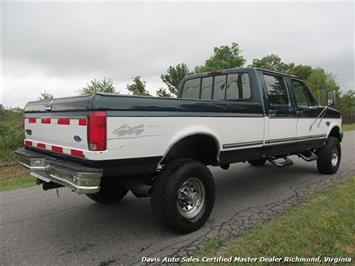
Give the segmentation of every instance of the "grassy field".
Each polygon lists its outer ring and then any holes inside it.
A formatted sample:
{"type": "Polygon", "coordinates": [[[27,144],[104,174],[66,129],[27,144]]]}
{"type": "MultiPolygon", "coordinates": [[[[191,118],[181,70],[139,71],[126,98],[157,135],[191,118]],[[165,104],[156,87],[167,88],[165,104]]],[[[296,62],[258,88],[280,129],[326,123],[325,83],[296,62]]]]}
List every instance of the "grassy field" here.
{"type": "Polygon", "coordinates": [[[355,130],[355,123],[351,124],[343,124],[342,127],[343,131],[348,131],[355,130]]]}
{"type": "Polygon", "coordinates": [[[237,239],[228,243],[223,243],[223,239],[214,239],[209,241],[205,247],[197,252],[194,256],[199,257],[212,257],[216,256],[229,257],[255,257],[270,256],[283,257],[287,256],[310,257],[325,256],[334,257],[355,257],[355,176],[347,182],[328,189],[322,192],[317,193],[302,203],[289,209],[282,215],[276,216],[267,222],[245,232],[237,239]]]}
{"type": "Polygon", "coordinates": [[[22,167],[15,165],[14,166],[2,167],[0,167],[0,192],[3,191],[18,188],[22,188],[31,186],[35,184],[35,178],[30,175],[29,174],[27,170],[26,170],[22,167]]]}

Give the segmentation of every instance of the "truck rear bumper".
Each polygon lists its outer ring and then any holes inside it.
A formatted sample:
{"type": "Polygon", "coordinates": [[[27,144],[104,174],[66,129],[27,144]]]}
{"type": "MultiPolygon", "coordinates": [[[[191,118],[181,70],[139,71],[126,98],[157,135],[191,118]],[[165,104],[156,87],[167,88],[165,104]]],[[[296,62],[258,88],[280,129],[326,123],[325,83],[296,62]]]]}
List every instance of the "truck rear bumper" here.
{"type": "Polygon", "coordinates": [[[78,193],[82,193],[89,194],[98,192],[100,189],[100,183],[102,175],[102,169],[88,167],[80,164],[56,158],[42,154],[38,152],[22,148],[15,152],[19,164],[30,170],[30,174],[44,182],[53,182],[65,186],[78,193]]]}

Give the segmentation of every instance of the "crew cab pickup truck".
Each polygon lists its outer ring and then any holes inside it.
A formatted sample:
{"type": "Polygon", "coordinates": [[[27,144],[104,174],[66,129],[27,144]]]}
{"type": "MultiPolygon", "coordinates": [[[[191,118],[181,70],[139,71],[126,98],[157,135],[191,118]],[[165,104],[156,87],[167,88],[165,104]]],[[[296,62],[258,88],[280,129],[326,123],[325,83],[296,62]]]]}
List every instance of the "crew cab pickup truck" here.
{"type": "Polygon", "coordinates": [[[18,162],[29,170],[45,190],[64,186],[78,193],[82,193],[98,203],[110,203],[119,201],[130,191],[138,197],[150,196],[152,212],[161,224],[176,232],[187,233],[198,229],[206,222],[213,208],[215,195],[214,181],[208,166],[219,166],[226,170],[231,163],[244,162],[260,167],[268,161],[278,167],[292,166],[290,156],[295,155],[307,161],[316,161],[320,174],[333,174],[338,170],[341,158],[341,117],[339,112],[331,108],[335,98],[330,92],[327,107],[319,106],[304,81],[294,76],[255,68],[242,68],[187,76],[182,82],[178,98],[166,98],[131,96],[97,93],[91,95],[30,102],[25,107],[24,127],[25,131],[24,147],[16,151],[18,162]]]}

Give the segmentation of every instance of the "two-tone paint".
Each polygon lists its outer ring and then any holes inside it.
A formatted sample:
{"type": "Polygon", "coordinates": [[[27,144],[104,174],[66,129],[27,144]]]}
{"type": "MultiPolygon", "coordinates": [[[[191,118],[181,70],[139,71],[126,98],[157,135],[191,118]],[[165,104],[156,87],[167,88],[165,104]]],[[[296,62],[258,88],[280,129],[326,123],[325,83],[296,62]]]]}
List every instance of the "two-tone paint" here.
{"type": "MultiPolygon", "coordinates": [[[[291,104],[283,109],[273,110],[268,106],[268,99],[262,79],[262,73],[266,70],[261,70],[249,68],[223,71],[216,74],[231,73],[238,71],[248,72],[251,80],[252,98],[248,101],[224,101],[128,96],[108,94],[94,94],[90,96],[85,96],[55,99],[51,101],[40,101],[27,103],[25,110],[25,144],[27,148],[36,150],[57,156],[66,156],[82,162],[104,167],[130,166],[132,174],[141,166],[153,170],[157,169],[171,148],[182,139],[196,135],[206,135],[213,139],[217,149],[215,156],[218,163],[222,164],[248,160],[262,157],[293,153],[321,147],[328,136],[335,129],[341,132],[341,120],[339,112],[330,108],[325,112],[323,117],[318,117],[324,107],[314,106],[301,110],[297,107],[290,87],[287,86],[291,104]],[[87,133],[87,118],[91,111],[105,111],[107,116],[107,149],[103,151],[93,151],[88,148],[87,133]],[[75,156],[71,150],[76,150],[80,156],[75,156]],[[69,120],[69,124],[59,122],[69,120]],[[39,148],[38,143],[45,145],[39,148]]],[[[277,73],[286,80],[294,77],[277,73]]]]}

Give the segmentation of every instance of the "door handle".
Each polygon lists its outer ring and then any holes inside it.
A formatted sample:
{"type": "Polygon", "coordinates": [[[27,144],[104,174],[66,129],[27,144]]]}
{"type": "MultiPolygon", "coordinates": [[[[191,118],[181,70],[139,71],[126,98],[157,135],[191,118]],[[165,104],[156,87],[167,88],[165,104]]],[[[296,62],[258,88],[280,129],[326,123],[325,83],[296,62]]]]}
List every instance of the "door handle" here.
{"type": "Polygon", "coordinates": [[[296,113],[296,115],[300,116],[304,114],[303,110],[297,110],[296,113]]]}
{"type": "Polygon", "coordinates": [[[276,116],[277,112],[277,111],[273,109],[269,109],[269,115],[270,117],[275,116],[276,116]]]}

